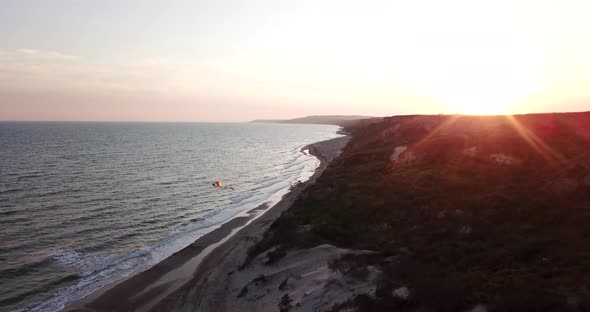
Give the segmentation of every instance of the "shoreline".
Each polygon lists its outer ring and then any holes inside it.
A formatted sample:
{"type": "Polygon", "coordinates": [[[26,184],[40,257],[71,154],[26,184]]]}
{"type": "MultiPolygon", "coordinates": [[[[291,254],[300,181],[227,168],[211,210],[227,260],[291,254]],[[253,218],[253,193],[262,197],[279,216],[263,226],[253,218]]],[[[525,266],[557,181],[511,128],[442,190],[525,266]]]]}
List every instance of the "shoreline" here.
{"type": "Polygon", "coordinates": [[[188,289],[192,289],[194,284],[207,279],[207,273],[220,261],[224,258],[228,251],[240,252],[240,257],[244,256],[247,249],[243,246],[261,236],[274,220],[295,201],[303,190],[314,183],[323,172],[330,161],[335,158],[350,140],[350,135],[310,144],[301,148],[302,152],[307,149],[311,155],[317,158],[320,162],[314,173],[307,181],[294,185],[290,191],[282,197],[280,201],[270,208],[267,203],[261,205],[224,223],[219,227],[201,237],[194,242],[148,269],[139,272],[129,277],[112,283],[79,300],[70,303],[64,307],[64,311],[138,311],[169,310],[181,300],[186,300],[182,294],[188,289]]]}

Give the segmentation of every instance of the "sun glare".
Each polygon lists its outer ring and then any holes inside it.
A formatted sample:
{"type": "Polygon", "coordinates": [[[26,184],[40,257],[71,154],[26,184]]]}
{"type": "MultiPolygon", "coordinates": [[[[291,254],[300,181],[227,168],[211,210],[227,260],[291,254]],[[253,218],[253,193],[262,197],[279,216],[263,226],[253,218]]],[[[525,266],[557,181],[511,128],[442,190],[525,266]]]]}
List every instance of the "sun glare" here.
{"type": "Polygon", "coordinates": [[[517,42],[506,42],[508,39],[490,36],[475,39],[458,37],[445,40],[444,45],[440,41],[427,41],[420,49],[423,53],[418,55],[415,62],[415,76],[414,81],[415,91],[420,93],[446,108],[448,113],[472,114],[481,115],[510,114],[514,113],[514,108],[522,103],[538,89],[540,74],[540,63],[532,48],[528,48],[517,42]]]}
{"type": "Polygon", "coordinates": [[[496,67],[491,63],[475,64],[463,63],[448,71],[448,74],[433,81],[426,89],[433,99],[448,108],[452,112],[464,114],[481,114],[485,115],[498,114],[509,114],[514,113],[513,108],[524,100],[533,90],[531,83],[535,79],[525,70],[519,68],[519,64],[506,64],[496,67]]]}
{"type": "Polygon", "coordinates": [[[514,107],[522,103],[533,90],[531,83],[535,77],[530,76],[516,64],[494,68],[492,64],[482,64],[478,66],[459,66],[444,79],[443,77],[429,88],[434,100],[447,107],[455,113],[482,115],[510,114],[514,113],[514,107]]]}

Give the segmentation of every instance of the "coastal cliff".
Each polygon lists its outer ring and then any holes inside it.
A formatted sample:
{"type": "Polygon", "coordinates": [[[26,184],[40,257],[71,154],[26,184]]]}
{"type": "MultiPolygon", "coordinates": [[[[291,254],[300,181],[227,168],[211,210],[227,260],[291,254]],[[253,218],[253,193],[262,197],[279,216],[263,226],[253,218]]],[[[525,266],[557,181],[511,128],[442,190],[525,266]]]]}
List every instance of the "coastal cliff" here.
{"type": "Polygon", "coordinates": [[[333,161],[316,183],[301,194],[291,207],[278,218],[262,236],[249,238],[256,244],[249,247],[246,257],[231,258],[232,266],[215,277],[196,281],[165,307],[183,311],[531,311],[583,310],[589,308],[590,252],[583,239],[588,233],[590,216],[590,113],[509,116],[403,116],[386,118],[380,123],[346,128],[354,137],[341,155],[333,161]]]}

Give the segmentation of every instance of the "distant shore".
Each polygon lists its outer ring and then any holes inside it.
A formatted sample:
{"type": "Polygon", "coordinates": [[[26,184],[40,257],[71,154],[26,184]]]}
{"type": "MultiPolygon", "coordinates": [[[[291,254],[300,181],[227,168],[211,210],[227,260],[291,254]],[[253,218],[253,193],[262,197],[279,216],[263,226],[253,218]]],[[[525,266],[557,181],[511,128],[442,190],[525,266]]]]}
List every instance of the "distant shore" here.
{"type": "Polygon", "coordinates": [[[196,240],[195,242],[152,267],[131,277],[107,286],[84,298],[67,306],[64,310],[69,311],[131,311],[171,310],[178,305],[188,305],[198,307],[199,297],[184,298],[187,289],[194,290],[194,285],[207,281],[214,268],[216,273],[223,272],[230,275],[237,261],[245,257],[249,243],[253,240],[260,237],[277,217],[292,204],[303,190],[316,181],[331,160],[335,159],[350,139],[346,136],[308,145],[301,149],[320,159],[320,164],[310,179],[293,187],[277,204],[270,208],[264,204],[223,224],[218,228],[196,240]]]}

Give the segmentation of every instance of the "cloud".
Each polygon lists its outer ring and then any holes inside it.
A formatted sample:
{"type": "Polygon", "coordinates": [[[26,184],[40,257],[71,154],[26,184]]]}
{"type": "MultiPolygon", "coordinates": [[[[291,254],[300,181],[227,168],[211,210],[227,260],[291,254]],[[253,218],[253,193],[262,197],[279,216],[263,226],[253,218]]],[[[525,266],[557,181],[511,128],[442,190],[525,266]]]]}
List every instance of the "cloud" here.
{"type": "Polygon", "coordinates": [[[48,120],[246,120],[260,117],[259,112],[264,112],[277,105],[294,106],[282,99],[269,93],[268,86],[251,79],[245,73],[227,70],[219,63],[206,60],[186,60],[179,62],[159,57],[116,60],[83,57],[60,52],[31,49],[0,49],[0,114],[2,119],[21,120],[25,119],[48,120]]]}
{"type": "Polygon", "coordinates": [[[0,61],[2,64],[11,63],[20,63],[41,62],[45,63],[50,62],[61,62],[59,63],[81,60],[80,56],[54,51],[47,51],[35,49],[27,48],[21,48],[19,49],[0,49],[0,61]]]}
{"type": "Polygon", "coordinates": [[[131,94],[168,97],[198,98],[203,97],[212,98],[257,101],[261,102],[277,100],[296,93],[300,95],[314,88],[308,83],[303,83],[302,74],[280,64],[265,65],[263,60],[247,59],[237,61],[231,58],[221,59],[201,59],[176,61],[160,57],[152,57],[118,60],[106,60],[92,59],[60,52],[25,48],[13,50],[0,49],[0,91],[23,94],[45,92],[69,94],[103,94],[127,96],[131,94]]]}
{"type": "MultiPolygon", "coordinates": [[[[14,54],[17,56],[25,56],[39,60],[62,60],[60,61],[69,60],[76,60],[80,58],[79,56],[52,51],[45,51],[34,49],[24,48],[20,48],[22,49],[17,49],[12,52],[14,54]]],[[[8,51],[9,54],[11,51],[8,51]]]]}
{"type": "MultiPolygon", "coordinates": [[[[190,112],[200,111],[199,116],[214,116],[218,120],[270,117],[274,116],[295,117],[306,114],[329,114],[334,112],[356,114],[379,114],[367,110],[368,107],[389,109],[392,99],[407,101],[417,100],[402,94],[390,82],[360,81],[351,79],[349,75],[366,76],[336,62],[325,64],[309,58],[293,58],[287,57],[263,58],[252,56],[181,59],[171,59],[159,56],[130,59],[101,59],[73,55],[61,52],[32,49],[0,50],[0,106],[21,106],[36,102],[36,108],[28,111],[40,111],[42,106],[62,107],[60,103],[100,103],[113,112],[116,107],[133,107],[137,103],[167,106],[165,110],[159,111],[162,116],[179,113],[178,120],[191,116],[190,112]],[[354,106],[360,103],[367,105],[354,106]]],[[[71,110],[80,110],[75,104],[68,104],[71,110]]],[[[66,119],[75,119],[74,116],[67,115],[66,119]]],[[[69,110],[63,108],[60,114],[69,110]]],[[[174,119],[171,115],[168,120],[174,119]]]]}
{"type": "Polygon", "coordinates": [[[91,94],[96,93],[162,92],[173,91],[179,91],[171,88],[169,79],[175,70],[160,63],[153,62],[133,61],[117,63],[110,61],[102,61],[89,59],[74,55],[53,51],[46,51],[27,48],[12,50],[0,50],[0,89],[6,91],[15,91],[23,93],[45,91],[68,93],[74,92],[91,94]]]}

